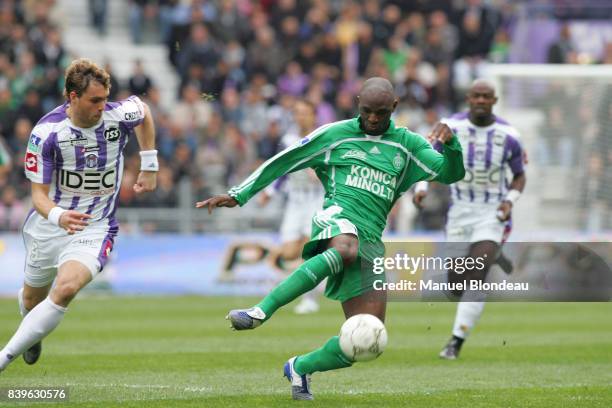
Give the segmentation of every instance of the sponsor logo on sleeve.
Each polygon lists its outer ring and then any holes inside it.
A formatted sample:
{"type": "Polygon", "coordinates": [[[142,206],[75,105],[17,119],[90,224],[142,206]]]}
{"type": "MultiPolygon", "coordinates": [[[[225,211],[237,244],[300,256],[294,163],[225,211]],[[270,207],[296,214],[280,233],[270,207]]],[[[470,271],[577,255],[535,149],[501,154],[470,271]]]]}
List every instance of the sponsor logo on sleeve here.
{"type": "Polygon", "coordinates": [[[139,119],[139,112],[126,112],[125,115],[125,120],[128,121],[133,121],[139,119]]]}
{"type": "Polygon", "coordinates": [[[38,162],[37,155],[33,153],[29,152],[26,152],[25,161],[25,166],[26,170],[34,172],[38,172],[38,168],[37,166],[38,162]]]}
{"type": "Polygon", "coordinates": [[[32,134],[29,140],[27,148],[30,152],[36,153],[39,151],[40,147],[41,138],[33,134],[32,134]]]}

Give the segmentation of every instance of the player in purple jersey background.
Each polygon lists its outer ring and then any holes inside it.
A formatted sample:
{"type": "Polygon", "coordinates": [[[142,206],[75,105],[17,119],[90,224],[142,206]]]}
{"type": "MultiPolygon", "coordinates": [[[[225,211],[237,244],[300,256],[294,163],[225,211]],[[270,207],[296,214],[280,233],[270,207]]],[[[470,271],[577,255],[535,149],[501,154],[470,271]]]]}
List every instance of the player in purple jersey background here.
{"type": "Polygon", "coordinates": [[[21,353],[27,364],[35,364],[41,353],[41,340],[56,328],[61,321],[71,300],[102,270],[112,249],[118,226],[115,216],[123,167],[123,151],[130,135],[135,134],[141,149],[141,170],[133,189],[137,194],[155,190],[158,167],[153,118],[147,105],[135,96],[119,102],[107,102],[110,88],[110,75],[88,59],[77,59],[66,69],[65,92],[66,102],[44,116],[33,129],[28,144],[25,159],[25,173],[30,181],[33,207],[23,225],[23,236],[26,247],[26,260],[24,285],[18,296],[19,306],[23,319],[15,334],[0,352],[0,373],[21,353]]]}
{"type": "MultiPolygon", "coordinates": [[[[479,270],[475,268],[462,274],[448,270],[448,283],[484,281],[491,266],[496,263],[508,274],[513,267],[500,251],[510,232],[512,208],[524,190],[526,179],[523,166],[526,156],[521,146],[518,133],[509,123],[493,114],[493,107],[497,101],[494,86],[485,80],[475,80],[467,94],[468,112],[459,113],[443,121],[451,127],[462,145],[466,170],[465,178],[451,186],[452,205],[449,210],[446,234],[448,242],[461,242],[469,244],[468,257],[485,259],[485,267],[479,270]],[[508,168],[512,174],[512,179],[509,183],[505,175],[508,168]]],[[[457,290],[452,293],[459,299],[452,337],[440,353],[441,358],[453,360],[457,358],[464,342],[483,312],[485,295],[477,291],[457,290]]],[[[426,184],[417,185],[413,201],[418,208],[422,207],[426,194],[426,184]]]]}

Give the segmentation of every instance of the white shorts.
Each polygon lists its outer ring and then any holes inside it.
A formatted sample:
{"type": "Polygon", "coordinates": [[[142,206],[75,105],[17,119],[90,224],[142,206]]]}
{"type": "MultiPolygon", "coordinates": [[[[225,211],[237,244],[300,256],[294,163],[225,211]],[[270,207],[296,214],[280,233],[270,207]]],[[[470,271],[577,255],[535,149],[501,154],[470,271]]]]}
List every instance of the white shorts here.
{"type": "Polygon", "coordinates": [[[503,243],[506,239],[510,232],[511,227],[509,222],[501,221],[496,216],[498,205],[468,205],[454,204],[449,210],[446,228],[446,238],[447,242],[458,242],[471,243],[483,241],[493,241],[499,244],[503,243]]]}
{"type": "Polygon", "coordinates": [[[312,226],[312,218],[317,211],[321,210],[323,203],[323,196],[319,199],[306,202],[302,202],[288,201],[285,211],[280,229],[281,242],[287,242],[295,241],[305,238],[303,237],[310,238],[312,226]]]}
{"type": "Polygon", "coordinates": [[[70,235],[64,230],[52,224],[35,211],[27,218],[23,228],[23,236],[26,249],[25,283],[33,287],[43,287],[52,283],[60,266],[67,261],[72,260],[80,262],[88,268],[93,278],[100,272],[106,263],[113,246],[115,234],[109,231],[108,220],[98,223],[92,223],[80,232],[70,235]]]}

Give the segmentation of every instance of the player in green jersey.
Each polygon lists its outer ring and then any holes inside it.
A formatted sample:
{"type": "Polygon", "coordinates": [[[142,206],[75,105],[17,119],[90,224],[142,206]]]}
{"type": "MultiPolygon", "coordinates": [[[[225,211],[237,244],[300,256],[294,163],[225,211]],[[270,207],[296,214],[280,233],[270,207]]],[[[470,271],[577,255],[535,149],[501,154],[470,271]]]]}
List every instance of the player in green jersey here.
{"type": "MultiPolygon", "coordinates": [[[[325,190],[324,208],[314,216],[311,240],[304,246],[303,257],[306,261],[256,305],[249,309],[231,310],[228,316],[233,328],[239,330],[256,328],[271,317],[276,310],[317,286],[323,279],[327,278],[326,296],[341,302],[346,318],[362,313],[372,314],[384,322],[386,306],[386,292],[373,290],[372,282],[383,277],[372,272],[371,263],[374,258],[385,255],[381,238],[388,214],[401,194],[417,181],[432,180],[447,184],[463,179],[465,173],[461,146],[449,127],[439,123],[430,134],[430,141],[439,141],[444,145],[442,154],[436,152],[425,138],[402,127],[397,127],[390,118],[398,103],[393,87],[387,79],[377,77],[366,80],[358,96],[359,116],[353,119],[336,122],[320,127],[293,146],[286,149],[264,163],[241,184],[230,189],[228,194],[218,195],[196,204],[198,208],[232,207],[243,205],[257,193],[276,179],[288,173],[310,167],[314,169],[325,190]]],[[[338,336],[334,336],[320,348],[307,354],[291,358],[285,365],[285,375],[291,380],[293,399],[313,399],[309,386],[310,373],[348,367],[354,363],[341,352],[338,336]]]]}

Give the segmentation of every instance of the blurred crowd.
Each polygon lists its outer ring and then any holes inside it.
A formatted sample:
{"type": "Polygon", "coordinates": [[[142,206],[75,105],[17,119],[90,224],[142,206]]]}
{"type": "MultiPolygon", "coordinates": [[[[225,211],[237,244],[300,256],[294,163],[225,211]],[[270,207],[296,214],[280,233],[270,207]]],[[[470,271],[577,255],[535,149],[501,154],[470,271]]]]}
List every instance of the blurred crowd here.
{"type": "MultiPolygon", "coordinates": [[[[132,94],[140,95],[151,107],[156,124],[161,164],[158,192],[146,197],[136,197],[131,189],[140,164],[134,139],[126,152],[126,171],[119,199],[124,207],[176,207],[179,181],[188,179],[199,197],[221,192],[241,180],[259,164],[279,151],[279,138],[292,126],[291,109],[296,98],[307,98],[316,105],[318,125],[356,116],[355,96],[364,78],[376,75],[391,78],[401,100],[395,115],[396,122],[425,134],[442,117],[459,108],[466,89],[487,62],[507,63],[516,23],[515,2],[507,0],[422,1],[258,0],[133,0],[129,2],[129,25],[133,43],[161,42],[167,45],[169,59],[181,78],[175,101],[168,110],[160,99],[159,87],[146,72],[153,69],[136,60],[130,78],[113,78],[110,99],[117,100],[132,94]]],[[[62,45],[62,35],[54,19],[54,0],[5,0],[0,7],[0,229],[15,229],[13,212],[23,211],[23,200],[30,190],[22,172],[22,159],[30,130],[44,113],[62,102],[63,70],[71,58],[62,45]]],[[[106,32],[107,0],[89,0],[92,25],[103,36],[106,32]]],[[[549,53],[556,62],[571,61],[571,50],[561,36],[549,53]]],[[[112,74],[110,62],[105,67],[112,74]]]]}

